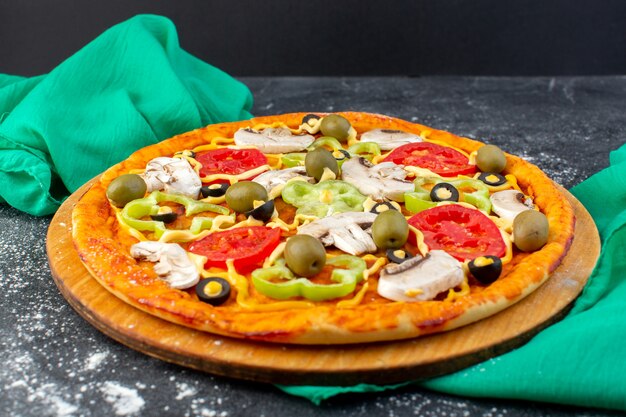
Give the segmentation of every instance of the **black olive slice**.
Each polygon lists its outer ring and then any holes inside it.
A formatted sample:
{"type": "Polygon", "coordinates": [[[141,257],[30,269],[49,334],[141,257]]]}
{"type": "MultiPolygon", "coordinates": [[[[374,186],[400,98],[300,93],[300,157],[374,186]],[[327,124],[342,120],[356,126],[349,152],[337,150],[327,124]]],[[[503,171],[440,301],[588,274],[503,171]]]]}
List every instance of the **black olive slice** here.
{"type": "Polygon", "coordinates": [[[218,183],[205,186],[201,186],[201,193],[203,198],[212,197],[219,197],[225,195],[226,191],[229,187],[229,183],[218,183]]]}
{"type": "Polygon", "coordinates": [[[479,175],[478,179],[484,183],[491,186],[497,186],[505,184],[507,180],[504,176],[498,173],[494,173],[484,172],[479,175]]]}
{"type": "Polygon", "coordinates": [[[225,279],[217,277],[211,277],[200,280],[196,287],[196,294],[200,300],[214,306],[219,306],[228,300],[231,292],[231,286],[225,279]]]}
{"type": "Polygon", "coordinates": [[[492,255],[487,255],[478,257],[469,262],[468,266],[470,272],[474,278],[482,284],[487,285],[492,283],[498,279],[502,271],[502,262],[500,258],[492,255]]]}
{"type": "Polygon", "coordinates": [[[182,150],[184,151],[179,151],[174,154],[175,158],[177,156],[184,156],[192,158],[194,158],[195,160],[196,154],[194,151],[190,150],[182,150]]]}
{"type": "Polygon", "coordinates": [[[275,206],[273,200],[269,200],[263,204],[245,213],[247,217],[252,217],[260,221],[266,222],[270,220],[274,212],[275,206]]]}
{"type": "Polygon", "coordinates": [[[172,211],[170,207],[165,206],[160,208],[157,214],[151,215],[150,216],[152,220],[156,221],[160,221],[167,224],[170,223],[174,222],[178,216],[177,212],[172,211]]]}
{"type": "Polygon", "coordinates": [[[390,210],[397,210],[397,209],[392,203],[388,202],[383,202],[381,203],[376,203],[370,210],[371,213],[379,214],[385,211],[390,210]]]}
{"type": "Polygon", "coordinates": [[[308,114],[304,116],[302,120],[302,124],[309,124],[308,122],[311,120],[319,120],[321,117],[317,115],[313,114],[308,114]]]}
{"type": "Polygon", "coordinates": [[[448,201],[459,202],[459,191],[452,185],[448,183],[443,182],[435,185],[432,189],[430,193],[431,200],[434,202],[448,201]]]}
{"type": "Polygon", "coordinates": [[[402,249],[389,249],[386,251],[386,255],[388,259],[391,263],[394,263],[399,264],[414,257],[413,255],[406,251],[402,249]]]}
{"type": "Polygon", "coordinates": [[[351,158],[351,157],[350,153],[346,150],[342,149],[338,149],[332,153],[333,155],[337,161],[340,161],[351,158]]]}

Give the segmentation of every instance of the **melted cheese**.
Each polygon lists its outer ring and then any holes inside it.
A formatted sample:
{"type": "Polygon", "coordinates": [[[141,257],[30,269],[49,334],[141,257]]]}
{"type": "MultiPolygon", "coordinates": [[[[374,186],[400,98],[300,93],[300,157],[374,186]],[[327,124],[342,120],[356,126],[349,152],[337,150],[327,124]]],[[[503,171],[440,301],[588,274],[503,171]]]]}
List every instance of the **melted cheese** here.
{"type": "Polygon", "coordinates": [[[409,229],[415,234],[417,243],[416,244],[418,250],[421,255],[424,256],[429,252],[429,247],[425,244],[424,237],[423,233],[418,229],[411,225],[409,225],[409,229]]]}
{"type": "Polygon", "coordinates": [[[203,183],[213,182],[219,180],[228,180],[232,184],[244,179],[254,177],[270,169],[270,166],[266,164],[239,174],[234,175],[226,174],[215,174],[209,175],[205,177],[200,177],[203,183]]]}

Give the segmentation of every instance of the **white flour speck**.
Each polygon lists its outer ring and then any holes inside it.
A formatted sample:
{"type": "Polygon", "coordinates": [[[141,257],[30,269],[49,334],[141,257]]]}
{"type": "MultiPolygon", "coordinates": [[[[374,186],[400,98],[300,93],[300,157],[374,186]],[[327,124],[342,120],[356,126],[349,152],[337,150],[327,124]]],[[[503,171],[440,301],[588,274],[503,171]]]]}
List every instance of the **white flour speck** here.
{"type": "Polygon", "coordinates": [[[125,387],[116,382],[110,381],[106,381],[100,389],[104,396],[105,401],[112,405],[113,408],[116,415],[121,416],[128,416],[138,413],[143,407],[145,403],[144,399],[138,394],[137,390],[125,387]]]}
{"type": "Polygon", "coordinates": [[[86,362],[85,366],[85,370],[94,370],[98,368],[99,366],[108,355],[109,353],[106,351],[102,352],[97,352],[90,355],[86,362]]]}
{"type": "Polygon", "coordinates": [[[187,383],[176,383],[177,393],[176,397],[174,398],[177,400],[181,400],[184,398],[193,396],[197,393],[197,389],[188,385],[187,383]]]}

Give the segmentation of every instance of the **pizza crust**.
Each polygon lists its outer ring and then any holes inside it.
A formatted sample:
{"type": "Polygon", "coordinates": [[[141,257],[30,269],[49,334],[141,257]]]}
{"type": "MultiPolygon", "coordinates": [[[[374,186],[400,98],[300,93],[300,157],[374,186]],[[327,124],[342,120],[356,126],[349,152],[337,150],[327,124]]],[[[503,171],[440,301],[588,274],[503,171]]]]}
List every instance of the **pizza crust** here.
{"type": "MultiPolygon", "coordinates": [[[[321,302],[314,307],[272,311],[246,311],[235,304],[216,307],[197,301],[186,291],[172,289],[156,277],[150,263],[138,262],[129,255],[129,247],[138,241],[117,223],[115,212],[106,198],[106,188],[113,179],[132,170],[142,170],[150,159],[205,144],[213,137],[231,137],[237,129],[262,123],[283,122],[292,127],[298,127],[305,112],[256,118],[246,121],[213,125],[182,134],[135,152],[126,160],[108,169],[81,199],[72,212],[74,244],[82,262],[96,280],[109,291],[131,305],[157,317],[192,328],[222,335],[258,341],[301,344],[345,344],[405,339],[453,329],[495,314],[525,297],[547,280],[566,254],[573,238],[575,219],[572,207],[551,180],[537,167],[515,156],[507,154],[507,172],[516,175],[520,186],[547,216],[550,226],[549,242],[540,250],[530,254],[516,253],[505,276],[488,286],[473,288],[471,294],[452,301],[428,301],[412,303],[393,302],[374,297],[376,280],[370,279],[370,286],[362,303],[351,307],[337,307],[335,302],[321,302]]],[[[376,128],[401,130],[423,135],[470,153],[478,149],[482,143],[428,127],[381,115],[351,112],[340,113],[349,120],[359,133],[376,128]]]]}

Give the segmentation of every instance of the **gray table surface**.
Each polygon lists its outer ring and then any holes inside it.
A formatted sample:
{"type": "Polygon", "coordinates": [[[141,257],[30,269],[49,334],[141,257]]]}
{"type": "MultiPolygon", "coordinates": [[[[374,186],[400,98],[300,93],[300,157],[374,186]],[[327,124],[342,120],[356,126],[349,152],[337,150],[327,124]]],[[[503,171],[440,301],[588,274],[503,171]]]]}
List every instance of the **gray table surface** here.
{"type": "MultiPolygon", "coordinates": [[[[74,312],[53,284],[45,252],[45,237],[51,217],[33,217],[0,204],[0,354],[4,361],[0,368],[0,416],[7,416],[302,416],[503,416],[566,416],[619,415],[617,412],[502,399],[469,399],[431,392],[414,386],[393,391],[335,397],[318,407],[303,399],[284,394],[273,386],[213,376],[163,362],[132,350],[103,335],[74,312]]],[[[609,77],[553,78],[428,77],[424,78],[243,78],[255,96],[254,115],[264,115],[300,111],[326,111],[356,110],[387,114],[496,144],[535,163],[567,189],[608,165],[608,154],[626,141],[626,76],[609,77]]]]}

